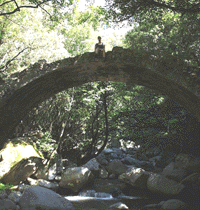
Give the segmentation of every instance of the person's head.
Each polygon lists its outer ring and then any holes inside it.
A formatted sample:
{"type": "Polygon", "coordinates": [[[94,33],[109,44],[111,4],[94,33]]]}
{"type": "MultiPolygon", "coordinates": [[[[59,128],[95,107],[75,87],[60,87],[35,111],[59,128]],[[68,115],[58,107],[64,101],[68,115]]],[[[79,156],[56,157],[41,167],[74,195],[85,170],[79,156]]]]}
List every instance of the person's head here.
{"type": "Polygon", "coordinates": [[[98,37],[99,43],[101,41],[101,37],[99,35],[98,37]]]}

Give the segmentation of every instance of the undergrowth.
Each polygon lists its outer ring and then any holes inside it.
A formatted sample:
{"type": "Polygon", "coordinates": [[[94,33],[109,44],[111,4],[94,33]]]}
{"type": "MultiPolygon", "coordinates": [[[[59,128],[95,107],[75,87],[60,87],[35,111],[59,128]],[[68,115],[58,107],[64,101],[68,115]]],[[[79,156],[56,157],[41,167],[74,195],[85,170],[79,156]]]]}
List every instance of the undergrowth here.
{"type": "Polygon", "coordinates": [[[9,189],[14,186],[12,185],[0,183],[0,191],[7,190],[5,189],[9,189]]]}

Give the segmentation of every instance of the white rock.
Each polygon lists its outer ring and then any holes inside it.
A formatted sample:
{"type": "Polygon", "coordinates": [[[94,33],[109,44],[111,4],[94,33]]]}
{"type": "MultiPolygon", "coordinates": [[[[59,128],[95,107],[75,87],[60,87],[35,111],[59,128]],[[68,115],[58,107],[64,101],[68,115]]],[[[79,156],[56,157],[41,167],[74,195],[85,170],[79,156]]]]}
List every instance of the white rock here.
{"type": "Polygon", "coordinates": [[[109,207],[109,210],[118,210],[123,209],[123,210],[127,209],[128,210],[129,209],[128,206],[127,206],[123,203],[119,202],[115,204],[114,204],[109,207]]]}
{"type": "Polygon", "coordinates": [[[89,180],[89,179],[91,176],[91,172],[88,168],[82,167],[75,167],[73,168],[69,168],[62,174],[60,184],[59,182],[60,187],[70,189],[74,192],[78,192],[89,180]]]}

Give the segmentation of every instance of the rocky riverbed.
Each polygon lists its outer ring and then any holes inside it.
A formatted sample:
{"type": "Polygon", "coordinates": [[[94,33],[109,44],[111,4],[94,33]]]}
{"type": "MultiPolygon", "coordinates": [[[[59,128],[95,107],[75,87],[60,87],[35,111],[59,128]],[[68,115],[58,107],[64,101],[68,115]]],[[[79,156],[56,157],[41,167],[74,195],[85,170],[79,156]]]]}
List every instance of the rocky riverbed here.
{"type": "Polygon", "coordinates": [[[2,170],[6,168],[4,161],[5,158],[2,154],[0,174],[1,182],[16,185],[10,190],[0,191],[0,210],[23,210],[50,209],[54,210],[75,209],[86,210],[126,209],[135,210],[144,209],[148,210],[161,209],[159,210],[199,209],[200,164],[200,159],[191,155],[181,153],[177,154],[171,151],[166,152],[162,151],[159,147],[155,147],[139,153],[137,148],[126,149],[118,148],[107,148],[98,156],[80,167],[66,159],[60,160],[59,168],[55,163],[47,166],[42,158],[38,157],[32,157],[24,158],[8,170],[2,170]]]}

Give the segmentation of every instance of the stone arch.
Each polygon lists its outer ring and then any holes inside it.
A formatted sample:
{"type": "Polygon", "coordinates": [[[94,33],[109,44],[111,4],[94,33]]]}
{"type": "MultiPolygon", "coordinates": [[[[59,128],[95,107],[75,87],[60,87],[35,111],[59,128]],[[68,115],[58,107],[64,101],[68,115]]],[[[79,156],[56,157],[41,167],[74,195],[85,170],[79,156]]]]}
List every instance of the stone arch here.
{"type": "Polygon", "coordinates": [[[38,104],[59,92],[72,87],[81,85],[85,83],[97,81],[105,81],[124,82],[131,85],[136,85],[134,84],[145,86],[149,88],[157,90],[164,94],[168,95],[171,98],[182,105],[200,121],[200,99],[188,89],[156,72],[150,70],[150,69],[133,64],[135,63],[107,62],[105,63],[101,61],[95,62],[94,61],[68,66],[64,66],[46,74],[32,81],[31,82],[15,91],[10,97],[1,104],[0,109],[0,148],[9,137],[12,131],[28,112],[38,104]]]}

